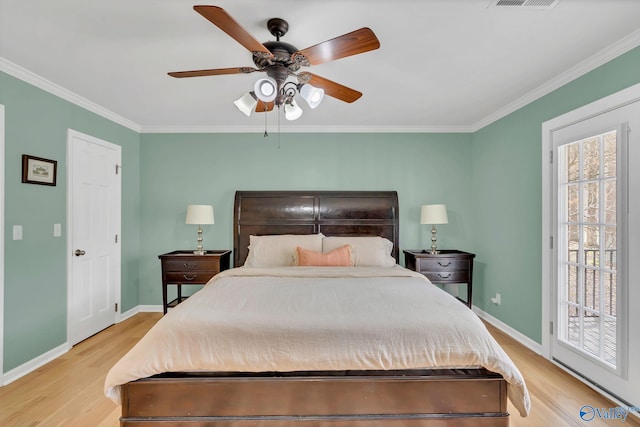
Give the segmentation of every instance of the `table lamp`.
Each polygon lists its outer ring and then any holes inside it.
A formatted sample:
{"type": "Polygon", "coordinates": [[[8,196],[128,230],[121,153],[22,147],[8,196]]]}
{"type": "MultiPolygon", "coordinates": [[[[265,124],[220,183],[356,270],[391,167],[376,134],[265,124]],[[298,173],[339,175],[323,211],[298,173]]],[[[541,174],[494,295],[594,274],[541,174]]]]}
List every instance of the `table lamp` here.
{"type": "Polygon", "coordinates": [[[445,204],[438,204],[434,205],[423,205],[421,208],[420,224],[431,224],[432,226],[431,235],[432,233],[431,241],[432,243],[430,253],[435,254],[439,253],[436,243],[436,224],[447,224],[448,220],[446,208],[445,204]]]}
{"type": "Polygon", "coordinates": [[[186,224],[198,224],[197,236],[197,248],[193,253],[197,255],[203,255],[207,252],[203,250],[202,240],[203,242],[202,234],[203,232],[202,225],[207,224],[214,224],[214,217],[213,206],[209,205],[187,205],[186,224]]]}

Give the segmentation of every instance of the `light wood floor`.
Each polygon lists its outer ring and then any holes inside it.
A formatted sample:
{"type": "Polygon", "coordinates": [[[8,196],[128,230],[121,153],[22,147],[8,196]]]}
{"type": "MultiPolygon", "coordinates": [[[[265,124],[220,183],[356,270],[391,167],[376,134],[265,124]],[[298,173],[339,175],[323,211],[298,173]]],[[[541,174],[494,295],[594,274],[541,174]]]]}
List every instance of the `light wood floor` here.
{"type": "MultiPolygon", "coordinates": [[[[135,344],[160,317],[161,313],[141,313],[121,323],[115,325],[75,346],[66,354],[34,372],[0,389],[0,426],[20,427],[41,426],[116,427],[121,408],[103,396],[103,383],[107,372],[114,363],[135,344]]],[[[602,426],[607,425],[640,427],[640,423],[630,418],[624,423],[618,420],[605,422],[597,418],[587,423],[580,419],[579,410],[584,404],[599,408],[609,408],[615,405],[541,357],[536,355],[504,334],[490,327],[491,332],[523,373],[532,397],[532,414],[526,418],[521,418],[513,406],[509,406],[512,427],[536,426],[602,426]]]]}

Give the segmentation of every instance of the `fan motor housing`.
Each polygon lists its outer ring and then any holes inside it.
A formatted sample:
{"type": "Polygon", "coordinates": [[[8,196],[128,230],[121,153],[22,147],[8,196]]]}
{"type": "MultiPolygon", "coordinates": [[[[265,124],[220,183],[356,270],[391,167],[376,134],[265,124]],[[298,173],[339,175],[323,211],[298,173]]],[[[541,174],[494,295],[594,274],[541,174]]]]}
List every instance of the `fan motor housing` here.
{"type": "Polygon", "coordinates": [[[292,71],[297,71],[300,67],[300,65],[292,61],[291,58],[292,54],[299,51],[296,47],[288,43],[277,41],[268,41],[262,44],[273,54],[273,58],[266,58],[261,55],[253,54],[253,61],[256,66],[261,69],[277,64],[282,65],[288,68],[292,71]]]}
{"type": "Polygon", "coordinates": [[[253,63],[260,69],[265,69],[274,66],[284,66],[291,72],[295,72],[299,70],[300,66],[305,64],[299,61],[292,61],[292,55],[299,51],[298,48],[288,43],[282,42],[279,39],[286,34],[289,28],[288,22],[281,18],[270,18],[267,23],[267,27],[269,31],[276,39],[276,41],[268,41],[262,44],[272,53],[273,57],[267,57],[260,52],[253,52],[253,63]]]}

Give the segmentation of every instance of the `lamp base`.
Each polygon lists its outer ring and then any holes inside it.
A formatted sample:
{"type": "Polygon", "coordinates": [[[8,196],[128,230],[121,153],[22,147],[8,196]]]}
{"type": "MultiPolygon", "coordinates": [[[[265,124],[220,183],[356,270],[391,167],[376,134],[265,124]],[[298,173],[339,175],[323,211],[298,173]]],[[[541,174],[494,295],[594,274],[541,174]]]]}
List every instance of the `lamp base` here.
{"type": "Polygon", "coordinates": [[[438,254],[442,252],[439,250],[435,250],[435,251],[431,249],[423,249],[422,248],[421,253],[436,254],[438,254]]]}
{"type": "Polygon", "coordinates": [[[198,226],[197,235],[197,245],[196,249],[192,252],[196,255],[203,255],[207,252],[203,248],[202,242],[203,242],[202,234],[203,232],[201,225],[198,226]]]}
{"type": "Polygon", "coordinates": [[[439,252],[437,249],[436,240],[437,242],[436,233],[437,231],[435,225],[432,225],[431,235],[432,233],[431,241],[432,243],[431,248],[429,252],[431,254],[438,254],[439,252]]]}

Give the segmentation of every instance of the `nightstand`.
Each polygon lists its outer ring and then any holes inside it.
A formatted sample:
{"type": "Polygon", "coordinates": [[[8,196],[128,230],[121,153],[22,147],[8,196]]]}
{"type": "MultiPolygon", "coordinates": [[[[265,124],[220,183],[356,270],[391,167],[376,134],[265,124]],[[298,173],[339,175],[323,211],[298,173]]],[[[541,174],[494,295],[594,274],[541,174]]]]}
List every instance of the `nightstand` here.
{"type": "Polygon", "coordinates": [[[422,273],[434,284],[454,284],[467,283],[467,301],[459,299],[471,309],[472,303],[472,293],[473,261],[475,254],[470,253],[457,250],[441,250],[436,254],[432,254],[425,250],[404,250],[406,267],[412,270],[422,273]]]}
{"type": "Polygon", "coordinates": [[[162,275],[163,311],[165,315],[169,307],[174,307],[188,297],[182,295],[182,285],[202,285],[207,283],[213,276],[222,271],[230,268],[230,250],[214,250],[208,251],[203,255],[196,255],[192,251],[181,250],[159,255],[161,263],[162,275]],[[167,303],[167,288],[169,284],[177,285],[177,298],[167,303]]]}

